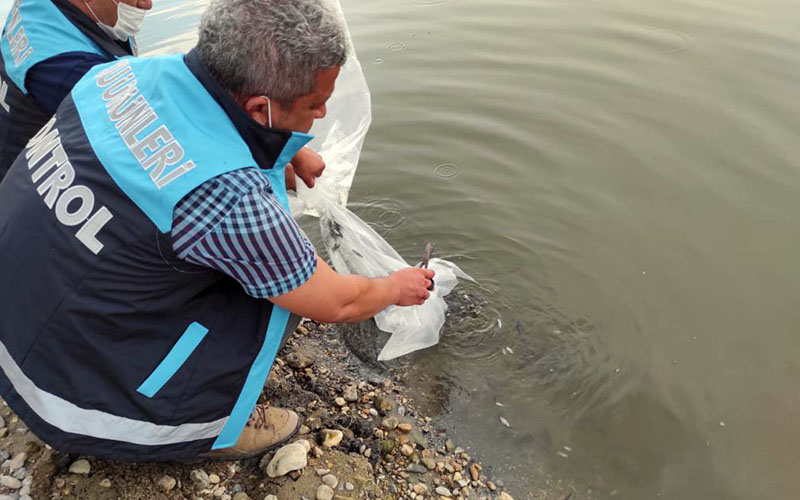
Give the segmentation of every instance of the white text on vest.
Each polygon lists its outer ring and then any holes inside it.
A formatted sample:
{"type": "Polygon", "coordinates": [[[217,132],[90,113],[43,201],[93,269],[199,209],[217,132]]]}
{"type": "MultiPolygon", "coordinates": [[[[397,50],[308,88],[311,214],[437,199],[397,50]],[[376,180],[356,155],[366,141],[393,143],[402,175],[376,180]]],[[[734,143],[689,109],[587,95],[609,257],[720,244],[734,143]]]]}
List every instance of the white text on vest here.
{"type": "Polygon", "coordinates": [[[62,146],[58,129],[54,127],[56,119],[54,116],[28,143],[25,155],[34,185],[41,180],[37,187],[37,191],[48,208],[54,211],[57,219],[61,224],[71,227],[81,225],[75,235],[77,239],[96,255],[102,250],[103,244],[97,240],[97,235],[113,215],[104,205],[94,212],[95,198],[94,192],[86,186],[73,184],[75,172],[62,146]]]}

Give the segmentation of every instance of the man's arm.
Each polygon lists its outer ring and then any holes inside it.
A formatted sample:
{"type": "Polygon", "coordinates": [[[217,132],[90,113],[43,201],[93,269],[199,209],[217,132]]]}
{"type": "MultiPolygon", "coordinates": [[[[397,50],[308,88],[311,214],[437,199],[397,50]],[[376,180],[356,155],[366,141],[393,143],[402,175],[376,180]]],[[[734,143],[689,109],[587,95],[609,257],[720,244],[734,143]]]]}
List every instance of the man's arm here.
{"type": "Polygon", "coordinates": [[[64,98],[69,94],[76,83],[90,70],[95,66],[110,61],[108,57],[90,53],[78,52],[72,52],[58,55],[37,63],[28,72],[26,76],[26,86],[29,94],[47,113],[54,113],[64,98]]]}
{"type": "Polygon", "coordinates": [[[385,278],[371,279],[355,275],[339,275],[317,256],[317,267],[311,278],[303,284],[290,292],[270,299],[274,303],[296,314],[322,322],[333,323],[346,323],[363,321],[392,305],[406,306],[423,304],[430,295],[428,291],[435,273],[430,269],[408,268],[400,270],[385,278]]]}
{"type": "Polygon", "coordinates": [[[216,269],[236,279],[247,293],[256,298],[267,299],[299,315],[326,322],[353,322],[368,318],[391,305],[406,306],[420,304],[429,297],[428,289],[433,271],[411,268],[401,270],[386,278],[372,279],[359,276],[339,275],[315,255],[313,247],[270,191],[268,181],[255,169],[243,169],[218,176],[200,187],[179,203],[175,210],[172,234],[173,246],[178,256],[190,262],[216,269]],[[261,183],[261,188],[252,189],[253,182],[261,183]]]}

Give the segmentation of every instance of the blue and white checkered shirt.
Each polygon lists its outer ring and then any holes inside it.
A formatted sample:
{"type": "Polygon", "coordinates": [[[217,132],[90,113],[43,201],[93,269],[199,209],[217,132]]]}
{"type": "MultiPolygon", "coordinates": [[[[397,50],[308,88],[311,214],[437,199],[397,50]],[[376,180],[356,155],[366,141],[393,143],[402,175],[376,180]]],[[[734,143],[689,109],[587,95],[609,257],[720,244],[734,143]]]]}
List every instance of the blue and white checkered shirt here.
{"type": "Polygon", "coordinates": [[[172,246],[180,258],[192,263],[216,269],[236,279],[250,296],[263,299],[284,294],[298,287],[309,279],[316,270],[316,257],[314,248],[273,193],[269,180],[255,168],[246,168],[221,175],[204,183],[180,201],[173,212],[172,246]]]}

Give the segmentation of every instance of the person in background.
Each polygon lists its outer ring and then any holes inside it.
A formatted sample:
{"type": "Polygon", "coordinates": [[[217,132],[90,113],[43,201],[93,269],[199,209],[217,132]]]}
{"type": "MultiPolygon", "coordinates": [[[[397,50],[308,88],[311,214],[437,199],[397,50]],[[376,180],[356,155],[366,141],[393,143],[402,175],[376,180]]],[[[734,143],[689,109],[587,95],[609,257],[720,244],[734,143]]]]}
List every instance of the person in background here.
{"type": "MultiPolygon", "coordinates": [[[[301,423],[295,412],[256,403],[288,325],[290,313],[328,323],[361,322],[388,307],[419,305],[429,298],[434,272],[410,267],[381,278],[337,274],[320,258],[288,212],[286,165],[310,139],[311,123],[326,116],[326,105],[347,55],[347,34],[343,21],[327,2],[316,0],[213,0],[202,18],[197,46],[187,54],[121,60],[92,68],[18,156],[0,188],[0,395],[41,440],[64,452],[130,460],[165,460],[210,457],[233,459],[261,454],[293,436],[301,423]]],[[[293,164],[294,173],[312,187],[321,170],[318,161],[293,164]]]]}
{"type": "Polygon", "coordinates": [[[82,76],[93,67],[121,57],[135,55],[137,51],[134,37],[139,30],[146,12],[152,7],[152,0],[15,0],[5,24],[0,45],[0,181],[29,139],[49,120],[60,103],[82,76]]]}

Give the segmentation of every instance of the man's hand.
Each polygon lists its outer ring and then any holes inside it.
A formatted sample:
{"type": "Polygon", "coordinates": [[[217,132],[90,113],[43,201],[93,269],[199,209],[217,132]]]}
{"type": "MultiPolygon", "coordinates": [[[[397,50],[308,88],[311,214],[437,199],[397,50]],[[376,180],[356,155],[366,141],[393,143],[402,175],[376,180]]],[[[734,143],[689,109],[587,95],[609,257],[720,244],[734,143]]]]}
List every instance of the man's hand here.
{"type": "Polygon", "coordinates": [[[299,177],[310,188],[315,187],[316,179],[321,176],[326,166],[324,161],[320,155],[308,147],[303,147],[295,156],[287,167],[287,189],[296,189],[296,183],[295,176],[299,177]],[[291,185],[294,186],[290,188],[289,173],[290,168],[292,171],[291,178],[292,176],[291,185]]]}
{"type": "Polygon", "coordinates": [[[399,297],[395,304],[401,306],[422,305],[430,296],[430,288],[435,274],[433,270],[409,267],[394,272],[389,277],[397,287],[399,292],[399,297]]]}
{"type": "Polygon", "coordinates": [[[364,321],[391,305],[410,306],[422,304],[431,295],[427,290],[435,273],[430,269],[408,268],[399,270],[387,277],[371,279],[356,275],[339,275],[321,259],[317,258],[317,269],[308,281],[290,292],[268,299],[274,303],[296,314],[326,323],[342,323],[364,321]]]}

